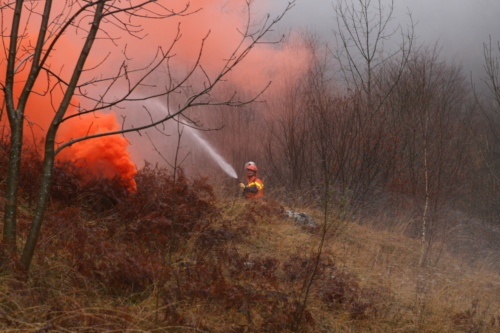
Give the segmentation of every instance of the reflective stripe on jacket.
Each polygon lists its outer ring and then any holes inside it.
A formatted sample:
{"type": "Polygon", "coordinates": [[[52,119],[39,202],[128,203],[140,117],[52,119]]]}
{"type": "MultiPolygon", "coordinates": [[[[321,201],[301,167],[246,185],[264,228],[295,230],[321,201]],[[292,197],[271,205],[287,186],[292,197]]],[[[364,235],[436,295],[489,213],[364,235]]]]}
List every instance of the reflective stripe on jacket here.
{"type": "Polygon", "coordinates": [[[248,179],[248,182],[244,189],[244,190],[247,194],[247,199],[250,199],[264,196],[264,185],[262,181],[255,176],[250,179],[248,179]]]}

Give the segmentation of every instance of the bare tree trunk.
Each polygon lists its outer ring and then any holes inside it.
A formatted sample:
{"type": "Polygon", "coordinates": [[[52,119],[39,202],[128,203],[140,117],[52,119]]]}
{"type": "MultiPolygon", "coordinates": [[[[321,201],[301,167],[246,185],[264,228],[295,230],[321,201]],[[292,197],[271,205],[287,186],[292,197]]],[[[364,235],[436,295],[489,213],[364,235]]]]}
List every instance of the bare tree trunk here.
{"type": "Polygon", "coordinates": [[[65,93],[64,97],[52,122],[46,137],[42,176],[37,205],[28,236],[21,257],[21,262],[25,269],[29,269],[36,247],[50,194],[50,188],[55,157],[55,139],[60,123],[65,115],[70,103],[87,59],[93,44],[101,22],[103,9],[105,5],[105,0],[97,4],[91,27],[80,55],[75,67],[71,80],[65,93]]]}
{"type": "Polygon", "coordinates": [[[7,254],[10,257],[16,253],[16,240],[18,191],[22,151],[24,106],[19,103],[17,111],[13,99],[8,97],[12,95],[14,88],[15,60],[18,36],[22,7],[22,1],[18,1],[14,10],[8,54],[7,69],[5,84],[3,88],[6,97],[5,100],[11,133],[10,152],[6,188],[6,200],[4,212],[4,226],[3,233],[7,254]]]}
{"type": "Polygon", "coordinates": [[[16,242],[16,229],[18,197],[18,193],[22,150],[23,124],[23,119],[17,119],[11,120],[11,142],[7,177],[6,188],[6,199],[4,213],[3,240],[9,258],[17,252],[16,242]]]}
{"type": "Polygon", "coordinates": [[[422,267],[426,265],[427,259],[428,242],[427,238],[428,220],[429,196],[429,181],[428,174],[427,145],[427,141],[424,137],[424,176],[425,196],[425,200],[424,209],[422,217],[421,254],[419,265],[422,267]]]}

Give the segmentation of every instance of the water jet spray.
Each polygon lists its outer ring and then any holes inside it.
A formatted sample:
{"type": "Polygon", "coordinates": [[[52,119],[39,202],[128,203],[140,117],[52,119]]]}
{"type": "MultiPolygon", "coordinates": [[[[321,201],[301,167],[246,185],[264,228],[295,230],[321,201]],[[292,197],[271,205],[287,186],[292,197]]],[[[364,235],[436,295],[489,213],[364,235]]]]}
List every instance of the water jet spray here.
{"type": "MultiPolygon", "coordinates": [[[[229,164],[217,153],[213,147],[198,134],[196,130],[181,121],[184,126],[189,134],[193,136],[206,150],[212,158],[223,170],[227,174],[238,181],[238,183],[241,182],[238,178],[237,174],[233,167],[229,164]]],[[[166,106],[155,100],[155,104],[161,108],[164,112],[164,113],[168,114],[168,110],[166,106]]]]}
{"type": "Polygon", "coordinates": [[[238,178],[237,174],[233,167],[224,160],[207,141],[200,137],[197,131],[188,126],[185,126],[190,134],[205,148],[210,155],[218,164],[223,170],[226,174],[240,182],[238,178]]]}

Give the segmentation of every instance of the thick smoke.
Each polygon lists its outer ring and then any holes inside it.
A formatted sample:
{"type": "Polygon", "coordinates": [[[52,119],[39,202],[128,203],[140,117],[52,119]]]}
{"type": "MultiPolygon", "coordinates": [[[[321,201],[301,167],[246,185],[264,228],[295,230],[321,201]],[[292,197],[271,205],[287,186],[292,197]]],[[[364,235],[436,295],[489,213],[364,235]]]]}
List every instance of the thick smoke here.
{"type": "MultiPolygon", "coordinates": [[[[118,175],[128,182],[133,189],[136,183],[133,178],[136,173],[136,169],[127,150],[128,143],[126,139],[117,135],[113,135],[80,142],[73,145],[63,150],[56,158],[60,160],[71,160],[79,166],[87,168],[94,174],[110,177],[118,175]]],[[[42,78],[37,81],[26,107],[25,115],[24,132],[26,142],[36,147],[43,156],[44,138],[62,95],[57,89],[50,93],[46,92],[47,82],[42,78]]],[[[93,134],[107,132],[119,129],[119,125],[114,114],[110,113],[95,112],[96,113],[79,116],[63,123],[56,138],[57,143],[63,143],[75,138],[93,134]]],[[[18,74],[14,89],[17,97],[24,84],[24,80],[18,74]]],[[[72,104],[68,109],[67,116],[76,114],[76,106],[79,100],[73,99],[72,104]]],[[[2,119],[2,126],[6,119],[6,115],[2,119]]],[[[2,68],[3,73],[6,68],[2,68]]]]}
{"type": "MultiPolygon", "coordinates": [[[[197,12],[187,16],[168,19],[160,29],[157,22],[145,22],[144,31],[148,37],[134,41],[136,46],[129,48],[129,56],[133,59],[142,59],[145,63],[153,58],[156,45],[169,45],[180,27],[181,37],[174,47],[170,61],[170,68],[175,76],[182,77],[182,73],[193,67],[201,51],[200,65],[203,69],[203,74],[199,71],[188,84],[194,91],[208,82],[205,73],[213,79],[238,46],[248,23],[248,12],[244,1],[192,0],[190,9],[197,12]],[[148,53],[140,52],[147,49],[152,51],[148,53]]],[[[292,79],[307,70],[311,60],[310,50],[300,41],[300,37],[292,33],[287,33],[284,44],[280,35],[276,32],[266,36],[265,42],[254,47],[246,57],[218,86],[211,96],[212,101],[220,101],[236,93],[235,100],[249,100],[258,94],[271,82],[269,87],[259,100],[265,100],[279,94],[292,79]]],[[[165,157],[172,163],[177,143],[177,129],[175,121],[159,127],[168,137],[158,133],[153,129],[145,131],[149,135],[126,135],[132,144],[129,150],[135,163],[146,161],[162,163],[165,157]],[[164,157],[159,157],[149,142],[150,137],[164,157]]],[[[176,94],[169,99],[161,98],[151,101],[127,105],[125,109],[117,111],[121,116],[126,116],[127,123],[133,123],[137,126],[149,120],[149,115],[156,119],[163,117],[168,112],[175,112],[183,100],[176,94]],[[146,107],[150,114],[145,115],[136,111],[146,107]]],[[[203,172],[207,171],[206,166],[210,160],[203,151],[202,147],[185,132],[182,139],[182,153],[191,155],[183,165],[199,173],[199,166],[203,165],[203,172]]],[[[269,4],[262,0],[251,3],[257,10],[250,12],[250,34],[261,27],[264,22],[269,4]]],[[[189,117],[205,128],[210,127],[214,113],[207,107],[200,107],[189,111],[189,117]]],[[[148,83],[147,92],[160,91],[170,81],[165,68],[160,68],[148,83]]],[[[233,112],[240,112],[236,107],[233,112]]],[[[270,16],[271,21],[276,16],[270,16]]]]}
{"type": "MultiPolygon", "coordinates": [[[[166,51],[180,30],[180,37],[174,46],[169,64],[172,74],[181,76],[193,66],[201,52],[202,75],[215,76],[242,40],[242,33],[250,22],[250,32],[256,31],[264,22],[266,4],[261,0],[259,12],[253,12],[248,22],[246,1],[193,0],[186,12],[190,15],[172,17],[166,20],[137,19],[133,24],[142,28],[130,36],[111,22],[104,24],[88,60],[87,68],[97,67],[84,73],[81,82],[94,78],[109,77],[116,74],[123,62],[127,62],[130,70],[138,69],[151,62],[160,46],[166,51]]],[[[143,149],[145,144],[151,147],[144,137],[131,135],[126,138],[114,135],[80,142],[62,150],[57,159],[71,160],[95,173],[111,177],[119,175],[135,186],[133,178],[136,173],[135,161],[149,160],[154,154],[151,149],[143,149]],[[128,138],[136,145],[132,158],[127,150],[128,138]]],[[[300,71],[307,62],[307,50],[297,48],[293,50],[270,43],[257,46],[219,88],[218,93],[224,94],[225,85],[247,97],[263,89],[269,81],[275,81],[268,94],[280,88],[276,78],[284,71],[300,71]]],[[[57,138],[59,144],[78,137],[117,130],[122,126],[115,115],[126,116],[126,126],[137,126],[146,122],[150,119],[164,116],[165,109],[148,109],[149,114],[144,113],[144,103],[135,103],[111,110],[75,117],[61,125],[57,138]]],[[[26,110],[25,135],[43,154],[43,139],[62,95],[61,88],[50,89],[46,76],[41,76],[35,86],[26,110]]],[[[84,41],[85,33],[81,30],[66,33],[59,42],[47,65],[64,80],[68,81],[84,41]]],[[[148,92],[163,89],[170,78],[164,65],[148,81],[148,92]]],[[[38,16],[32,16],[26,25],[28,38],[23,41],[24,45],[33,44],[38,31],[38,16]]],[[[77,114],[77,106],[89,108],[88,101],[74,98],[66,116],[77,114]]],[[[17,74],[15,92],[19,95],[27,74],[27,70],[17,74]]],[[[190,83],[194,89],[203,85],[205,79],[195,75],[190,83]]],[[[89,86],[86,93],[96,96],[101,94],[100,88],[89,86]]],[[[64,2],[55,2],[55,12],[64,12],[64,2]]],[[[0,76],[5,77],[5,59],[1,59],[0,76]]],[[[183,9],[186,3],[182,2],[172,9],[177,12],[183,9]]],[[[159,0],[159,4],[171,8],[171,2],[159,0]]],[[[112,92],[117,96],[124,95],[116,86],[112,92]]],[[[10,26],[9,18],[3,17],[3,26],[10,26]]],[[[199,110],[202,119],[205,111],[199,110]]],[[[166,108],[176,107],[167,104],[166,108]]],[[[165,99],[159,102],[165,104],[165,99]]],[[[175,134],[173,129],[170,134],[175,134]]]]}

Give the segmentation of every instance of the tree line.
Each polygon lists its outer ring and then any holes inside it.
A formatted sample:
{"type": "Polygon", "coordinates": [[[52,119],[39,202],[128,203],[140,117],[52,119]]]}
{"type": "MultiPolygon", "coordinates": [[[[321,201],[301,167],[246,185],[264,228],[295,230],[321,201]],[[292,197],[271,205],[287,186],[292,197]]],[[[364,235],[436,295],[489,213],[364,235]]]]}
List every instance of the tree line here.
{"type": "Polygon", "coordinates": [[[367,217],[380,216],[378,223],[390,226],[403,214],[409,223],[408,232],[422,241],[422,266],[431,260],[430,251],[458,222],[448,217],[450,211],[459,211],[471,218],[479,218],[486,224],[496,226],[500,221],[500,207],[498,203],[500,167],[499,160],[500,92],[498,77],[500,48],[491,42],[486,44],[484,50],[486,72],[481,75],[488,89],[479,91],[463,72],[459,64],[446,59],[439,51],[439,45],[417,44],[413,24],[402,27],[392,22],[394,2],[384,7],[381,2],[361,0],[357,2],[338,1],[334,8],[336,16],[335,43],[326,43],[313,33],[303,32],[301,43],[307,47],[312,57],[305,70],[276,94],[267,94],[265,102],[246,106],[238,112],[219,109],[220,116],[214,126],[226,125],[225,130],[213,134],[213,140],[236,165],[242,165],[247,160],[258,160],[266,186],[291,205],[316,205],[326,199],[339,209],[348,209],[353,214],[367,217]],[[227,137],[235,137],[252,144],[228,144],[227,137]],[[399,46],[386,51],[383,45],[390,40],[399,46]],[[242,113],[253,114],[240,128],[242,113]]]}

